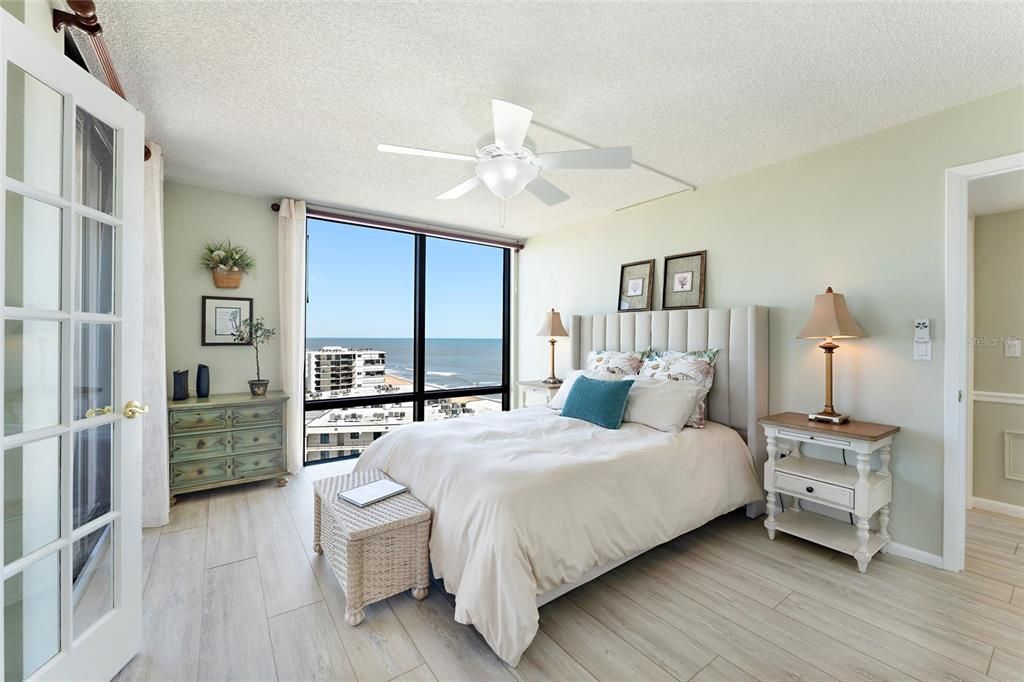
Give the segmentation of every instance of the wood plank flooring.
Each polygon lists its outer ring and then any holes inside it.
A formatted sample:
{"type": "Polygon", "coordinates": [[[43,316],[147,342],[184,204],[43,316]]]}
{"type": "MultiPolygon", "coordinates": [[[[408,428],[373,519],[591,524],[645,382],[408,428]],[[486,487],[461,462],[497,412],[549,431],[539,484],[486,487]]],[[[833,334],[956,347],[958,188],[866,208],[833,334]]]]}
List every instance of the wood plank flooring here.
{"type": "Polygon", "coordinates": [[[760,522],[733,513],[648,553],[541,608],[541,631],[515,670],[501,662],[472,628],[454,623],[452,601],[436,585],[423,603],[403,594],[366,608],[366,620],[355,629],[344,624],[344,595],[324,558],[312,552],[312,480],[346,471],[352,463],[312,466],[280,489],[272,481],[180,498],[166,527],[145,531],[144,648],[117,677],[122,680],[353,680],[359,682],[474,680],[692,680],[699,682],[802,680],[983,680],[1024,681],[1024,520],[974,510],[968,514],[967,570],[956,575],[897,557],[879,556],[862,576],[851,558],[782,534],[771,543],[760,522]]]}

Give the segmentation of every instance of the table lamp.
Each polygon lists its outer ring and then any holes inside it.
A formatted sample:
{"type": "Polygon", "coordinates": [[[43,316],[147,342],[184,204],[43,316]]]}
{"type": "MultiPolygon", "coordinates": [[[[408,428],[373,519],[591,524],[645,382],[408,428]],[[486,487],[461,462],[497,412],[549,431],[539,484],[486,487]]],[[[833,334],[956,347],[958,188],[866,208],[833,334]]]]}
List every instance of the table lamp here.
{"type": "Polygon", "coordinates": [[[849,421],[849,417],[836,412],[832,403],[832,362],[834,352],[839,346],[832,341],[838,338],[856,338],[866,336],[863,330],[850,314],[843,295],[834,292],[829,286],[824,294],[816,296],[811,317],[799,334],[797,338],[810,339],[826,339],[819,347],[825,352],[825,404],[822,412],[807,415],[810,420],[839,424],[849,421]]]}
{"type": "Polygon", "coordinates": [[[549,312],[545,312],[541,327],[536,336],[549,337],[550,349],[550,373],[549,377],[543,380],[545,384],[552,385],[559,385],[563,382],[555,376],[555,351],[556,337],[568,337],[569,335],[562,323],[559,313],[553,307],[549,312]]]}

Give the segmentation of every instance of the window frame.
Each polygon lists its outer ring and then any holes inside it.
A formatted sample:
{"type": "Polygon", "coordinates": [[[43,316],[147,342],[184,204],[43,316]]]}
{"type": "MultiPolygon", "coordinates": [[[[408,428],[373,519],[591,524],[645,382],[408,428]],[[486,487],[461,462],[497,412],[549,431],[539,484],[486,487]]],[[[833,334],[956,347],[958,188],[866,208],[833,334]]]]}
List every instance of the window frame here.
{"type": "MultiPolygon", "coordinates": [[[[311,399],[307,398],[306,373],[303,373],[303,413],[343,408],[356,408],[411,403],[414,423],[424,421],[427,401],[467,397],[501,395],[502,412],[511,410],[511,359],[512,251],[514,247],[438,235],[428,231],[420,232],[367,224],[342,218],[307,214],[306,224],[305,305],[309,304],[309,268],[308,253],[310,220],[329,222],[352,227],[410,234],[414,240],[413,267],[413,388],[411,392],[323,399],[311,399]],[[495,385],[445,389],[426,389],[427,244],[429,239],[468,242],[502,250],[502,320],[501,383],[495,385]]],[[[303,467],[357,458],[359,454],[338,456],[306,462],[307,435],[304,416],[303,425],[303,467]]],[[[304,314],[303,349],[307,337],[304,314]]]]}

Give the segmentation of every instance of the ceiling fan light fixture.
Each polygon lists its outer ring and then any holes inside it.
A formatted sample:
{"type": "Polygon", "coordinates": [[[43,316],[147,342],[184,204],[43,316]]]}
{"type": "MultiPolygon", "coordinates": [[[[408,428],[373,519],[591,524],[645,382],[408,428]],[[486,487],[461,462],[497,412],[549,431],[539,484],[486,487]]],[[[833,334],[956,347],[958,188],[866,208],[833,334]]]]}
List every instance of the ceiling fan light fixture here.
{"type": "Polygon", "coordinates": [[[477,176],[485,183],[492,193],[503,199],[509,199],[521,193],[529,183],[537,177],[538,169],[530,163],[521,159],[507,156],[481,160],[477,165],[475,171],[477,176]]]}

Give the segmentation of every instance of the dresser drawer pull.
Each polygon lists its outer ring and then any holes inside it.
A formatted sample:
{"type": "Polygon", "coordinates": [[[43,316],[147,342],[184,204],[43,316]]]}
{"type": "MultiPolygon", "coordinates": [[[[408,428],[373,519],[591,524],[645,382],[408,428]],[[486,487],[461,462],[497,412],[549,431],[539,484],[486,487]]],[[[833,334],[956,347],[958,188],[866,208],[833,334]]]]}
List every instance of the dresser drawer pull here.
{"type": "Polygon", "coordinates": [[[205,447],[206,445],[205,440],[201,439],[199,440],[198,440],[196,444],[197,448],[201,449],[205,447]]]}
{"type": "Polygon", "coordinates": [[[813,486],[807,486],[806,488],[806,492],[811,493],[815,492],[813,486]]]}

